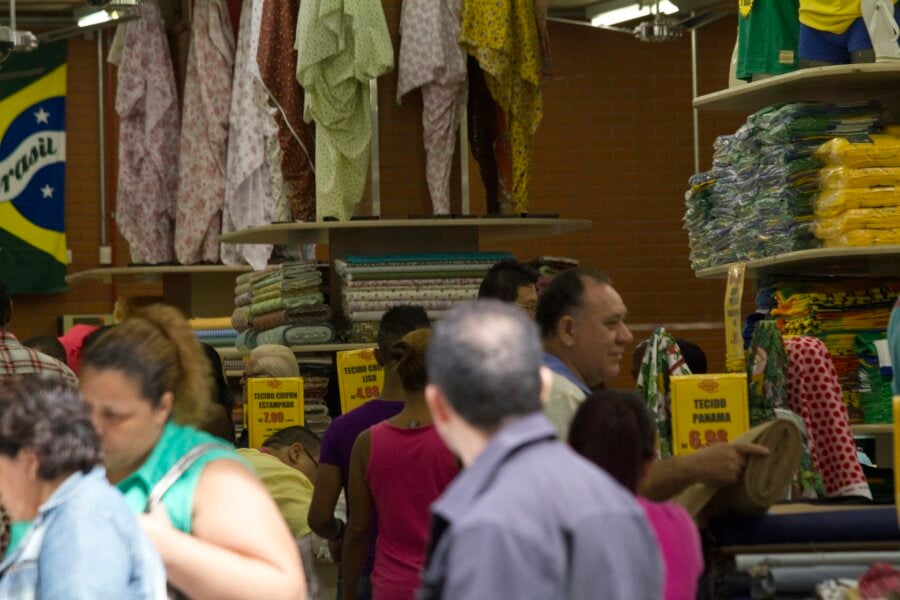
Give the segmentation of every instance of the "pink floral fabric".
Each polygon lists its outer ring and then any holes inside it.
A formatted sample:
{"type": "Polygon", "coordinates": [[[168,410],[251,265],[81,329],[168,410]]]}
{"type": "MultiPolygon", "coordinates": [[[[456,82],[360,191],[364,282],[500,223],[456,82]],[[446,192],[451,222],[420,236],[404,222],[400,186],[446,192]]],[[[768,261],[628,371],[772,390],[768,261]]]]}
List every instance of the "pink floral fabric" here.
{"type": "Polygon", "coordinates": [[[183,264],[219,261],[219,234],[221,230],[226,181],[226,158],[235,48],[228,8],[224,0],[195,0],[192,18],[192,32],[187,64],[181,137],[179,179],[175,236],[176,259],[183,264]]]}
{"type": "MultiPolygon", "coordinates": [[[[265,133],[270,119],[253,100],[258,81],[254,74],[256,62],[256,44],[253,24],[254,0],[244,0],[240,19],[231,99],[227,161],[227,180],[223,216],[223,233],[271,223],[275,220],[275,215],[272,179],[266,159],[266,142],[265,133]]],[[[228,264],[250,263],[257,270],[265,268],[274,246],[261,244],[221,244],[222,261],[228,264]]]]}
{"type": "Polygon", "coordinates": [[[172,261],[173,228],[177,187],[179,111],[174,73],[163,23],[157,5],[149,0],[140,5],[140,19],[123,25],[121,53],[109,58],[119,66],[115,107],[119,117],[119,167],[116,206],[116,222],[119,230],[129,244],[132,263],[140,264],[158,264],[172,261]]]}
{"type": "Polygon", "coordinates": [[[422,87],[423,109],[423,134],[426,153],[426,174],[434,214],[448,214],[450,210],[450,175],[461,111],[466,101],[466,56],[457,42],[460,31],[461,0],[404,0],[401,15],[401,45],[399,59],[398,102],[407,93],[417,87],[422,87]]]}

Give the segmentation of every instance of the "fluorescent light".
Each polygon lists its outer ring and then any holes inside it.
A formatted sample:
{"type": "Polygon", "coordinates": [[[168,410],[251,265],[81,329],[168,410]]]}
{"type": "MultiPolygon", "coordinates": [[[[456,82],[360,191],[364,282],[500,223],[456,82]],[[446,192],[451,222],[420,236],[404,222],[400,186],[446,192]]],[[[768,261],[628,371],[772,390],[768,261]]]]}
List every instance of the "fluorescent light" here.
{"type": "MultiPolygon", "coordinates": [[[[644,17],[649,16],[655,13],[654,4],[641,6],[640,4],[636,3],[627,6],[598,14],[592,18],[591,23],[594,27],[605,26],[610,26],[644,17]]],[[[668,0],[661,0],[658,5],[659,11],[663,14],[669,15],[677,13],[679,9],[668,0]]]]}
{"type": "Polygon", "coordinates": [[[97,11],[78,18],[77,24],[79,28],[84,28],[105,23],[112,20],[112,16],[105,10],[99,10],[97,11]]]}

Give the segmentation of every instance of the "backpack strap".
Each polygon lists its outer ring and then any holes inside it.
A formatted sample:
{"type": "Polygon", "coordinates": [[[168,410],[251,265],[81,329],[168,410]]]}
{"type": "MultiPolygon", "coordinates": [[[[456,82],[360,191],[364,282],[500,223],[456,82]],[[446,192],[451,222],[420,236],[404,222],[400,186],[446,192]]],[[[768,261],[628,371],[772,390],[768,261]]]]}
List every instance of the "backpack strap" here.
{"type": "Polygon", "coordinates": [[[220,444],[212,442],[207,442],[195,446],[181,457],[159,481],[154,485],[149,494],[144,512],[149,513],[161,502],[162,498],[165,494],[195,462],[210,451],[223,448],[220,444]]]}

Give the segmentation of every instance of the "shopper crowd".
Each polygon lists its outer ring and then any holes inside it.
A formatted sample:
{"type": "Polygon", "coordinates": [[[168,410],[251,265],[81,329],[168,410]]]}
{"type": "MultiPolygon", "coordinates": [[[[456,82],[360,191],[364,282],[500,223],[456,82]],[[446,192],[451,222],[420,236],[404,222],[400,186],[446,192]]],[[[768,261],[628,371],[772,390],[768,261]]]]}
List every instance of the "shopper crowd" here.
{"type": "MultiPolygon", "coordinates": [[[[306,598],[315,593],[314,573],[303,564],[297,542],[312,535],[327,540],[332,559],[341,564],[338,597],[395,600],[435,598],[694,598],[703,565],[697,529],[686,511],[667,500],[692,482],[723,484],[737,480],[749,455],[767,453],[760,445],[714,445],[688,457],[657,460],[655,423],[638,396],[608,389],[633,341],[623,300],[601,272],[573,268],[555,277],[538,296],[536,271],[507,260],[490,270],[475,301],[457,306],[432,327],[423,308],[406,304],[387,310],[380,324],[376,357],[386,372],[381,397],[335,419],[321,438],[303,427],[284,428],[255,449],[236,449],[228,411],[234,402],[213,355],[208,357],[177,310],[160,304],[140,308],[119,324],[79,340],[79,379],[62,361],[20,344],[9,330],[13,303],[0,283],[0,497],[12,523],[12,537],[0,568],[0,597],[120,598],[306,598]],[[335,515],[343,494],[347,500],[347,521],[335,515]]],[[[297,376],[297,361],[286,347],[257,347],[244,370],[247,376],[297,376]]]]}

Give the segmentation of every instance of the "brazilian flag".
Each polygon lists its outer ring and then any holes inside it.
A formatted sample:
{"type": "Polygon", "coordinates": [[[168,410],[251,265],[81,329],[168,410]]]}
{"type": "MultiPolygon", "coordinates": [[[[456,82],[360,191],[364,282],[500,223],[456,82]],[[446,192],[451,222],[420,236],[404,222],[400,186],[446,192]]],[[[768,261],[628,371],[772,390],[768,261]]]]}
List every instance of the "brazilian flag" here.
{"type": "Polygon", "coordinates": [[[67,245],[64,230],[65,164],[66,148],[65,123],[65,105],[67,73],[65,41],[40,45],[35,51],[12,54],[0,67],[0,276],[13,294],[56,293],[66,290],[67,245]]]}

